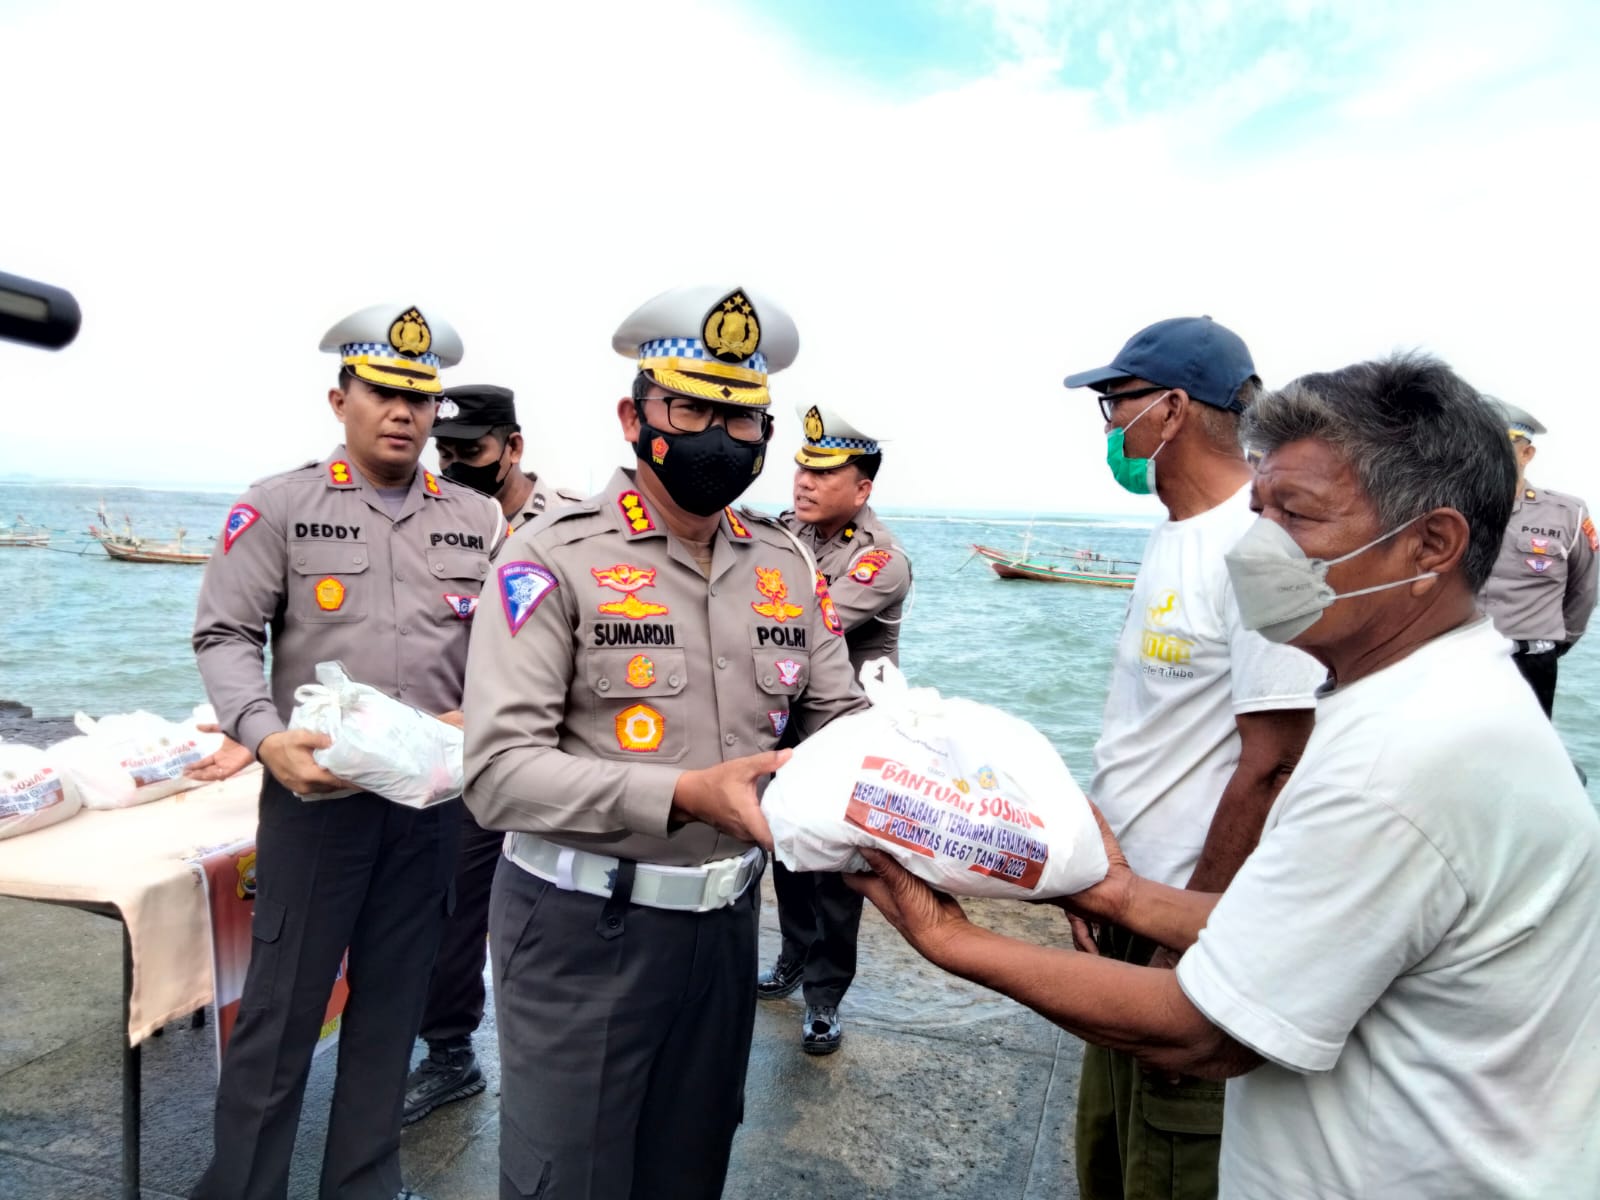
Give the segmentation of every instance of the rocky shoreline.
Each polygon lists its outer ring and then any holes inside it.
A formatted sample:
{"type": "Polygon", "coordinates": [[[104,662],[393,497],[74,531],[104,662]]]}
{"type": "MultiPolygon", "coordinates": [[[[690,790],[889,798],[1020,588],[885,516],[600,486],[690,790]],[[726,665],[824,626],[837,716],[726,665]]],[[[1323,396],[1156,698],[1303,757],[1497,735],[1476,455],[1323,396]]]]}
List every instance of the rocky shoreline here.
{"type": "Polygon", "coordinates": [[[16,701],[0,700],[0,740],[43,749],[78,733],[71,717],[36,717],[31,708],[16,701]]]}

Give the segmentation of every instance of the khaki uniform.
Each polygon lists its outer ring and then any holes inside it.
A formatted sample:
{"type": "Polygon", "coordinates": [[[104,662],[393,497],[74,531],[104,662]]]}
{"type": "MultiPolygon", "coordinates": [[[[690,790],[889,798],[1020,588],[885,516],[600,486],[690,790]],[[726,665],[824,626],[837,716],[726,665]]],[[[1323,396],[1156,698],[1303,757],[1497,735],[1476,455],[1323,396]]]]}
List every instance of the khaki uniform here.
{"type": "Polygon", "coordinates": [[[811,551],[828,583],[848,644],[852,666],[858,671],[862,663],[883,656],[898,664],[900,617],[912,580],[911,561],[890,530],[879,519],[868,504],[834,536],[823,540],[815,526],[800,523],[792,511],[784,513],[781,519],[811,551]]]}
{"type": "Polygon", "coordinates": [[[549,510],[583,502],[587,497],[577,492],[552,486],[539,478],[535,472],[530,471],[525,473],[533,484],[533,489],[517,513],[509,518],[510,528],[514,531],[520,529],[549,510]]]}
{"type": "Polygon", "coordinates": [[[559,844],[656,865],[693,866],[741,854],[750,847],[698,822],[668,829],[672,795],[679,773],[774,748],[793,713],[808,732],[866,703],[852,679],[847,649],[827,594],[804,557],[772,520],[752,513],[724,516],[715,541],[709,582],[692,556],[649,512],[628,471],[619,471],[605,491],[586,504],[557,512],[515,533],[497,559],[496,618],[475,623],[466,700],[472,713],[466,751],[467,805],[485,827],[536,832],[559,844]],[[519,580],[531,580],[523,607],[511,595],[519,580]],[[539,572],[512,571],[525,562],[539,572]]]}
{"type": "MultiPolygon", "coordinates": [[[[791,510],[780,518],[814,555],[827,581],[844,628],[853,670],[858,673],[863,663],[885,656],[898,665],[900,618],[912,580],[910,557],[867,504],[831,538],[822,538],[817,527],[800,522],[791,510]]],[[[803,993],[808,1010],[838,1007],[855,974],[862,899],[837,873],[792,872],[779,863],[773,868],[784,961],[803,964],[803,993]]]]}
{"type": "MultiPolygon", "coordinates": [[[[349,987],[319,1195],[340,1200],[384,1200],[401,1190],[398,1121],[410,1051],[450,893],[460,807],[455,801],[418,811],[367,793],[316,801],[295,797],[267,772],[260,801],[252,956],[218,1085],[212,1163],[191,1194],[199,1200],[285,1195],[304,1088],[329,991],[347,949],[349,987]]],[[[427,712],[459,709],[473,609],[506,524],[498,507],[486,497],[418,469],[395,517],[340,447],[325,461],[262,480],[235,505],[203,579],[193,640],[201,673],[222,726],[249,749],[286,727],[298,685],[314,682],[315,663],[339,659],[353,678],[427,712]],[[269,632],[272,654],[270,686],[262,670],[269,632]]]]}
{"type": "Polygon", "coordinates": [[[392,519],[372,485],[354,468],[341,444],[328,459],[255,483],[231,512],[221,552],[213,555],[202,583],[193,640],[202,676],[223,729],[253,752],[265,737],[286,728],[296,687],[313,682],[316,662],[343,661],[350,677],[425,711],[440,713],[460,707],[471,614],[506,525],[497,505],[485,496],[419,469],[398,516],[392,519]],[[263,655],[270,626],[272,651],[271,687],[263,678],[263,655]]]}
{"type": "Polygon", "coordinates": [[[709,577],[636,490],[630,472],[618,472],[604,492],[578,507],[549,514],[515,533],[501,553],[472,637],[467,689],[466,800],[484,827],[518,831],[496,873],[489,914],[501,1058],[500,1194],[555,1200],[649,1195],[667,1200],[708,1200],[721,1194],[734,1130],[742,1118],[744,1080],[753,1024],[759,886],[750,886],[731,904],[696,913],[628,902],[636,864],[686,868],[743,855],[750,847],[697,821],[674,826],[671,799],[681,772],[774,748],[791,719],[810,730],[867,704],[853,680],[845,640],[819,574],[776,522],[729,508],[713,539],[709,577]],[[615,859],[603,898],[520,866],[535,838],[615,859]]]}
{"type": "Polygon", "coordinates": [[[1533,689],[1547,715],[1553,712],[1558,670],[1557,661],[1584,633],[1596,602],[1597,556],[1600,539],[1581,499],[1527,485],[1517,499],[1493,570],[1479,597],[1499,632],[1515,643],[1514,662],[1533,689]]]}

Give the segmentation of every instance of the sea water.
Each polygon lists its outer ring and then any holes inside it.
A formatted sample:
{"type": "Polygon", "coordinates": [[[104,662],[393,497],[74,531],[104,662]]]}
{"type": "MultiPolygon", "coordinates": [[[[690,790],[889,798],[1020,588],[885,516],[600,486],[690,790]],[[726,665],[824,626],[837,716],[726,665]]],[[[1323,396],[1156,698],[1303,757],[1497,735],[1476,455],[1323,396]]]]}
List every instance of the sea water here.
{"type": "MultiPolygon", "coordinates": [[[[186,547],[212,549],[234,497],[220,494],[60,485],[0,484],[0,522],[10,524],[20,516],[54,531],[49,550],[0,548],[0,697],[30,705],[38,716],[102,715],[141,708],[168,717],[184,717],[205,698],[189,642],[202,567],[112,562],[86,532],[102,499],[116,529],[127,515],[137,535],[167,541],[183,526],[186,547]]],[[[1127,590],[1084,585],[1001,580],[971,551],[974,543],[1017,549],[1024,542],[1065,562],[1074,548],[1093,549],[1108,558],[1137,559],[1154,519],[1065,516],[1009,518],[980,514],[915,514],[883,511],[914,563],[915,591],[902,628],[901,664],[911,683],[999,706],[1038,727],[1056,745],[1080,783],[1087,787],[1112,656],[1130,594],[1127,590]]],[[[1555,723],[1572,756],[1591,773],[1590,798],[1600,798],[1600,637],[1585,638],[1561,663],[1555,723]]]]}

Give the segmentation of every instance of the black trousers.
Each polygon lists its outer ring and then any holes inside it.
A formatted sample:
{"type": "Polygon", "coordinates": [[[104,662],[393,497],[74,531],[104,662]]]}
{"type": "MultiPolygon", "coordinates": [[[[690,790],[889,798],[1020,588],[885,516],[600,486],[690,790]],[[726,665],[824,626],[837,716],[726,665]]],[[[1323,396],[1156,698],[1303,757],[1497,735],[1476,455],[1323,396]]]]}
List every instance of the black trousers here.
{"type": "Polygon", "coordinates": [[[1557,682],[1559,652],[1555,649],[1541,653],[1530,653],[1519,651],[1513,654],[1513,662],[1532,688],[1547,717],[1552,716],[1557,682]]]}
{"type": "Polygon", "coordinates": [[[807,1006],[838,1006],[854,978],[857,960],[857,944],[863,897],[848,887],[839,873],[793,872],[775,862],[774,881],[784,958],[804,964],[803,992],[807,1006]]]}
{"type": "Polygon", "coordinates": [[[430,1043],[467,1039],[481,1024],[486,999],[483,975],[487,959],[487,932],[491,888],[505,834],[483,829],[463,807],[454,880],[455,906],[444,926],[429,986],[420,1033],[430,1043]]]}
{"type": "Polygon", "coordinates": [[[734,1133],[743,1116],[743,1090],[753,1028],[759,889],[753,885],[735,905],[701,914],[614,905],[599,897],[561,890],[503,859],[497,869],[490,910],[491,955],[501,1060],[500,1197],[505,1200],[714,1200],[721,1195],[734,1133]]]}
{"type": "Polygon", "coordinates": [[[402,1185],[398,1152],[405,1081],[428,978],[448,902],[459,822],[460,800],[418,812],[370,794],[320,801],[302,801],[266,775],[260,802],[253,946],[238,1017],[225,1051],[215,1113],[213,1159],[191,1196],[196,1200],[284,1200],[309,1064],[341,957],[348,946],[348,999],[341,1025],[336,1079],[319,1192],[323,1200],[392,1200],[402,1185]]]}

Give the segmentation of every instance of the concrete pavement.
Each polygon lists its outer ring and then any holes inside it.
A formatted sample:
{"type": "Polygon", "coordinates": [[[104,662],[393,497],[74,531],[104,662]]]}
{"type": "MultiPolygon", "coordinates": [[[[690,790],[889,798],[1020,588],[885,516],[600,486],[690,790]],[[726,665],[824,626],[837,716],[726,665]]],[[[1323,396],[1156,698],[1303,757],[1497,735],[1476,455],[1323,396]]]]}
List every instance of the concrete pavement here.
{"type": "MultiPolygon", "coordinates": [[[[937,1197],[947,1200],[1076,1200],[1070,1135],[1082,1044],[1010,1001],[942,975],[910,951],[869,905],[863,923],[860,974],[843,1007],[845,1043],[836,1056],[810,1059],[799,1050],[800,997],[760,1004],[750,1065],[745,1123],[736,1139],[725,1196],[730,1200],[866,1200],[937,1197]]],[[[0,899],[0,1196],[7,1200],[119,1200],[121,926],[107,918],[24,901],[0,899]]],[[[213,1030],[178,1022],[144,1045],[143,1174],[145,1200],[184,1196],[207,1163],[215,1069],[213,1030]]],[[[442,1108],[404,1132],[402,1148],[408,1183],[433,1200],[493,1200],[497,1195],[498,1066],[492,1010],[475,1042],[490,1085],[483,1094],[442,1108]]],[[[330,1053],[313,1064],[289,1200],[314,1200],[334,1068],[330,1053]]],[[[1066,942],[1066,922],[1053,910],[980,902],[967,905],[975,921],[1034,940],[1066,942]]],[[[768,881],[763,912],[763,962],[777,950],[776,913],[768,881]]]]}

